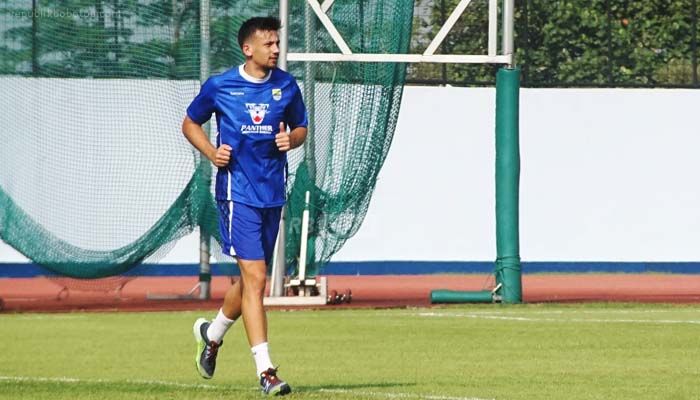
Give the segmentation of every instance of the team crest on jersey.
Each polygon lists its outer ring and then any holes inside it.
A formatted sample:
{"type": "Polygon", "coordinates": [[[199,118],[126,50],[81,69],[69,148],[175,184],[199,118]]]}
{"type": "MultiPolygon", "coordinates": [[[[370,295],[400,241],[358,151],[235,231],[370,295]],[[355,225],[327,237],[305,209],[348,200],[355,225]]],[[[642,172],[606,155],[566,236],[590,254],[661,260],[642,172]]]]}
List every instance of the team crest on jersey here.
{"type": "Polygon", "coordinates": [[[254,124],[258,125],[262,123],[265,117],[265,115],[269,107],[269,104],[246,103],[246,107],[249,113],[254,124]]]}
{"type": "Polygon", "coordinates": [[[281,100],[282,96],[282,90],[278,88],[276,89],[272,89],[272,96],[275,101],[277,101],[281,100]]]}

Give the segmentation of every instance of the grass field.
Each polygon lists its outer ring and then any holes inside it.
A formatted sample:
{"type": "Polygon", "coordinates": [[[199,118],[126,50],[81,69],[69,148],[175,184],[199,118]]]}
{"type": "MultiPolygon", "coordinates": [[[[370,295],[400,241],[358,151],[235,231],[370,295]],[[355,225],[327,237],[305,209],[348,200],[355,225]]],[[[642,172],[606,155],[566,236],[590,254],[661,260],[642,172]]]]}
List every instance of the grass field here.
{"type": "MultiPolygon", "coordinates": [[[[463,306],[426,309],[270,312],[272,361],[281,365],[280,374],[295,390],[290,399],[429,399],[433,400],[484,399],[700,399],[700,306],[610,304],[579,305],[463,306]]],[[[199,378],[194,368],[194,343],[190,327],[198,315],[213,316],[210,312],[128,313],[0,314],[0,399],[260,399],[252,361],[241,324],[237,323],[230,331],[221,350],[215,378],[209,381],[199,378]]]]}

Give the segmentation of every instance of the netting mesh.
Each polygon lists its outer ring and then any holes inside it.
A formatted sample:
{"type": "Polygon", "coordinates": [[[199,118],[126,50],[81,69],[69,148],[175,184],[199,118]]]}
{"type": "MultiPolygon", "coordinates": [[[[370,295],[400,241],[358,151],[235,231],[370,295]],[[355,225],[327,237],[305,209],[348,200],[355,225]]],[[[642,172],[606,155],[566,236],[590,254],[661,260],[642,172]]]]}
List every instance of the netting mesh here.
{"type": "MultiPolygon", "coordinates": [[[[0,238],[35,262],[59,274],[85,279],[117,275],[146,260],[158,260],[178,239],[199,227],[217,239],[215,210],[209,181],[205,177],[200,158],[179,132],[186,106],[199,90],[200,62],[200,4],[196,1],[0,0],[0,126],[3,134],[0,149],[0,238]]],[[[396,122],[406,67],[398,64],[290,63],[289,69],[298,77],[310,111],[312,141],[290,156],[290,196],[287,255],[291,265],[298,254],[301,201],[306,190],[313,192],[312,256],[314,272],[356,232],[365,215],[377,173],[388,151],[396,122]]],[[[328,15],[355,52],[407,52],[411,29],[413,1],[337,0],[328,15]]],[[[254,15],[277,15],[277,1],[227,1],[211,2],[211,68],[214,73],[244,62],[235,40],[241,22],[254,15]]],[[[290,1],[290,51],[338,51],[336,46],[304,1],[290,1]]]]}
{"type": "MultiPolygon", "coordinates": [[[[314,274],[357,231],[367,211],[378,173],[389,149],[398,115],[406,69],[404,64],[364,63],[290,63],[290,71],[303,81],[304,98],[308,101],[312,133],[303,151],[293,153],[289,164],[295,172],[290,180],[291,190],[288,209],[287,260],[292,267],[298,254],[305,191],[311,191],[311,216],[308,260],[315,260],[306,270],[314,274]]],[[[352,51],[358,53],[407,53],[410,42],[413,1],[372,2],[371,1],[335,1],[330,17],[352,51]]],[[[305,15],[303,34],[291,37],[290,50],[300,52],[337,52],[337,47],[325,30],[301,2],[291,9],[292,15],[305,15]]]]}

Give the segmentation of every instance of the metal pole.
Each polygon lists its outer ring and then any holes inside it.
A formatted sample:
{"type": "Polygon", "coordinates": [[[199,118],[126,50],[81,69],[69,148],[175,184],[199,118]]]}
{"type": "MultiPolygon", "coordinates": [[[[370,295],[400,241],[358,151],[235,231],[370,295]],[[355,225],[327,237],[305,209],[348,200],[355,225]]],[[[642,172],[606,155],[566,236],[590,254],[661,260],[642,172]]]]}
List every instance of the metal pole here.
{"type": "MultiPolygon", "coordinates": [[[[445,0],[440,0],[440,26],[444,25],[446,19],[445,0]]],[[[447,86],[448,82],[447,73],[447,63],[441,65],[442,79],[442,85],[447,86]]],[[[449,48],[448,43],[445,43],[445,54],[450,52],[449,48]]]]}
{"type": "MultiPolygon", "coordinates": [[[[202,83],[208,79],[210,71],[210,65],[209,61],[210,53],[210,5],[209,0],[201,0],[200,5],[200,82],[202,83]]],[[[211,290],[210,284],[211,280],[210,251],[210,236],[203,229],[202,224],[200,224],[200,252],[199,299],[206,300],[210,298],[211,290]]],[[[204,176],[205,186],[206,190],[210,190],[212,169],[208,160],[202,156],[201,159],[201,172],[204,176]]],[[[204,128],[208,136],[210,135],[210,128],[208,123],[204,128]]]]}
{"type": "Polygon", "coordinates": [[[527,87],[529,76],[530,51],[529,32],[529,9],[528,5],[531,0],[525,0],[522,4],[522,8],[524,23],[522,34],[523,40],[521,41],[523,48],[523,52],[524,60],[521,65],[522,69],[522,84],[527,87]]]}
{"type": "Polygon", "coordinates": [[[287,71],[288,37],[289,32],[288,27],[288,17],[289,13],[288,8],[288,0],[280,0],[279,13],[279,19],[281,23],[281,27],[279,31],[280,48],[280,52],[278,60],[278,67],[283,70],[287,71]]]}
{"type": "Polygon", "coordinates": [[[31,55],[32,75],[37,76],[39,71],[38,62],[38,55],[37,26],[38,22],[37,11],[38,13],[37,4],[37,0],[32,0],[32,46],[31,55]]]}
{"type": "Polygon", "coordinates": [[[692,82],[693,86],[698,87],[698,54],[697,37],[698,23],[697,4],[697,0],[692,0],[692,21],[691,25],[692,33],[692,40],[691,44],[692,52],[691,56],[692,72],[692,82]]]}
{"type": "MultiPolygon", "coordinates": [[[[514,0],[504,0],[503,7],[503,31],[502,46],[504,55],[512,55],[514,51],[514,0]]],[[[515,64],[514,57],[508,67],[510,68],[514,68],[515,64]]]]}
{"type": "Polygon", "coordinates": [[[607,65],[608,85],[613,86],[613,64],[612,37],[612,13],[611,9],[610,0],[606,0],[605,4],[606,8],[607,20],[606,30],[607,42],[608,52],[607,50],[608,60],[607,65]]]}
{"type": "MultiPolygon", "coordinates": [[[[304,152],[310,179],[315,183],[316,172],[315,163],[315,143],[313,134],[315,130],[315,62],[305,62],[304,90],[304,100],[307,106],[308,118],[308,133],[307,138],[304,144],[304,152]]],[[[315,16],[311,8],[307,3],[305,7],[305,52],[310,53],[315,52],[315,16]]]]}
{"type": "MultiPolygon", "coordinates": [[[[316,178],[315,135],[315,80],[316,62],[305,62],[304,85],[303,93],[308,115],[308,133],[304,145],[304,161],[306,165],[311,184],[315,187],[316,178]]],[[[305,52],[312,53],[316,51],[315,42],[316,38],[315,15],[308,2],[305,7],[305,52]]],[[[319,271],[315,268],[307,272],[311,277],[315,277],[319,271]]],[[[314,248],[312,248],[312,259],[308,261],[314,265],[315,260],[313,258],[315,254],[314,248]]],[[[312,197],[305,206],[308,215],[309,202],[314,202],[312,197]]],[[[299,263],[299,271],[303,267],[306,272],[306,264],[299,263]]],[[[308,241],[308,238],[302,232],[302,240],[308,241]]],[[[309,223],[314,224],[315,220],[307,221],[307,232],[309,223]]],[[[311,241],[311,246],[315,246],[315,241],[311,241]]],[[[312,190],[311,194],[315,194],[312,190]]]]}
{"type": "MultiPolygon", "coordinates": [[[[273,259],[273,264],[271,280],[271,286],[270,297],[281,297],[284,293],[284,279],[286,272],[286,206],[282,211],[275,255],[273,259]]],[[[288,0],[280,0],[279,15],[281,26],[279,33],[280,45],[280,52],[278,60],[278,67],[283,70],[287,70],[288,36],[288,0]]]]}

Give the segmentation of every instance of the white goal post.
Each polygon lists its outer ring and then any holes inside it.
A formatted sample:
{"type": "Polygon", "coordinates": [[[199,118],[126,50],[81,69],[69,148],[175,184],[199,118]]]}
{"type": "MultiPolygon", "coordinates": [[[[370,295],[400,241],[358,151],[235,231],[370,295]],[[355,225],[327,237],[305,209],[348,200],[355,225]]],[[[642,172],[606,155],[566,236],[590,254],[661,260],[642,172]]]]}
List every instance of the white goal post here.
{"type": "MultiPolygon", "coordinates": [[[[514,68],[514,0],[460,0],[443,25],[422,54],[397,54],[353,53],[340,33],[336,28],[328,15],[335,0],[325,0],[321,3],[317,0],[306,0],[309,7],[324,27],[338,48],[337,53],[316,53],[312,52],[300,53],[288,52],[288,35],[289,7],[288,0],[280,0],[280,20],[282,24],[280,31],[280,56],[278,62],[279,67],[286,70],[288,61],[329,62],[388,62],[413,63],[495,64],[505,65],[510,68],[514,68]],[[486,54],[435,54],[435,53],[460,17],[467,11],[468,5],[473,1],[488,1],[488,45],[486,54]],[[499,25],[498,10],[500,2],[503,17],[499,25]],[[499,26],[502,40],[500,49],[498,45],[499,26]]],[[[285,243],[285,219],[283,214],[272,270],[270,297],[284,297],[284,289],[283,285],[286,268],[285,243]]]]}

